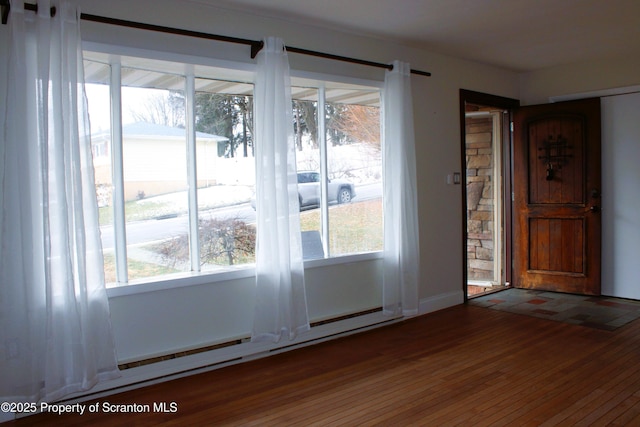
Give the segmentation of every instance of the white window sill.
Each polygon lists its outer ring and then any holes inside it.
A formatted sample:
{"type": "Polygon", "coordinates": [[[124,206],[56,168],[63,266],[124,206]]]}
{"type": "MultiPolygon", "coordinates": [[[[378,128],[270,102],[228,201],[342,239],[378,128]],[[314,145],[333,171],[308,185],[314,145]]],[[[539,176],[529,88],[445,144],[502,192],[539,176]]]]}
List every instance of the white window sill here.
{"type": "MultiPolygon", "coordinates": [[[[124,285],[113,285],[106,290],[109,298],[160,291],[170,289],[208,284],[255,277],[255,264],[250,264],[237,267],[233,267],[220,271],[212,271],[193,273],[180,273],[148,279],[140,280],[124,285]]],[[[309,260],[304,262],[305,269],[312,269],[326,267],[334,265],[347,264],[378,259],[383,258],[383,253],[380,251],[341,256],[332,258],[309,260]]]]}

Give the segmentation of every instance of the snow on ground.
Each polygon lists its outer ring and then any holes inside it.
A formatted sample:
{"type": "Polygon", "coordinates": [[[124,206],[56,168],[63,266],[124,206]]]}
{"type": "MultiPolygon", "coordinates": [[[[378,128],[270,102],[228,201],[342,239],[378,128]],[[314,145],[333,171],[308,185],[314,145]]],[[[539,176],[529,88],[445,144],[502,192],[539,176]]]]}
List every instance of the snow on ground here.
{"type": "MultiPolygon", "coordinates": [[[[218,185],[205,188],[198,189],[198,207],[202,210],[234,205],[244,203],[248,203],[253,193],[253,188],[249,186],[218,185]]],[[[185,192],[183,191],[158,196],[150,197],[141,200],[136,203],[143,206],[146,204],[153,205],[163,205],[163,211],[178,212],[186,212],[188,209],[188,201],[185,192]]]]}

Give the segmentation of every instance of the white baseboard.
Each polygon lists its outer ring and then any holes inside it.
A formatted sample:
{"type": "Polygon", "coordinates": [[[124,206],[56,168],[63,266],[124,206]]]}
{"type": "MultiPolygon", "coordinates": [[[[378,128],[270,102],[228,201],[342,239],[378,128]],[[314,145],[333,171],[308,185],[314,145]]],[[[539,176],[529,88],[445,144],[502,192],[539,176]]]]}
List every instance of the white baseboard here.
{"type": "Polygon", "coordinates": [[[419,306],[419,313],[420,315],[429,313],[464,303],[464,291],[461,289],[457,291],[441,294],[421,300],[419,306]]]}

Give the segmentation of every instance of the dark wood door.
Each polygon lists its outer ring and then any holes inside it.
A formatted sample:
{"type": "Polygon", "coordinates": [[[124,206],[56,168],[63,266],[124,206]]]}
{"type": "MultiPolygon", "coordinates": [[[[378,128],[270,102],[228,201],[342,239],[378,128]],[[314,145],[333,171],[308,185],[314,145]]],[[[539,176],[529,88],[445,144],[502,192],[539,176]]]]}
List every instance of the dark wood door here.
{"type": "Polygon", "coordinates": [[[601,218],[600,213],[601,157],[600,140],[600,99],[589,99],[518,108],[514,114],[514,163],[513,180],[514,271],[513,278],[515,287],[592,295],[600,295],[601,218]]]}

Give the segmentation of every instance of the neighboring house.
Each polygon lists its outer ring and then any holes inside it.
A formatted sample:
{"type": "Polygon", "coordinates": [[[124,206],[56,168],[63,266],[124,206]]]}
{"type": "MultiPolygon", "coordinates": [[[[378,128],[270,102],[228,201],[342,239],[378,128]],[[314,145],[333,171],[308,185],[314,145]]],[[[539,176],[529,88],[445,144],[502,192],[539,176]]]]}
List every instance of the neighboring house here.
{"type": "MultiPolygon", "coordinates": [[[[180,191],[187,189],[187,174],[185,158],[187,147],[186,129],[150,123],[138,122],[123,126],[123,164],[125,199],[129,200],[180,191]]],[[[228,138],[196,131],[196,139],[198,182],[199,188],[216,184],[216,165],[218,154],[218,144],[227,142],[228,138]]],[[[92,135],[92,144],[96,182],[100,199],[108,198],[103,189],[111,187],[112,156],[109,130],[92,135]]],[[[105,204],[105,200],[100,200],[101,205],[105,204]]]]}

